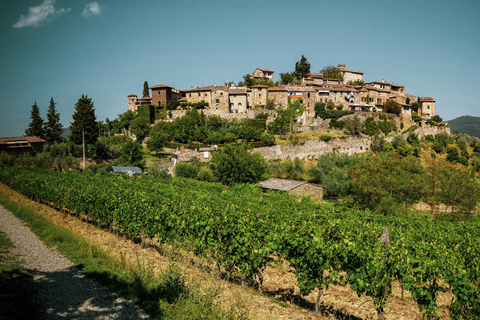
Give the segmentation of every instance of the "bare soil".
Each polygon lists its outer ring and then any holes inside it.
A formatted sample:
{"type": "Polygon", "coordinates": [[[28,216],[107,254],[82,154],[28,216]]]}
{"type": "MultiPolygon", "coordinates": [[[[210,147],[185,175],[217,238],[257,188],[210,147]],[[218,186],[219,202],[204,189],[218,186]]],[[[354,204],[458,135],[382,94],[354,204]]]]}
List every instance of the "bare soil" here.
{"type": "MultiPolygon", "coordinates": [[[[333,285],[328,288],[321,297],[319,314],[314,314],[314,306],[318,290],[305,297],[301,296],[295,284],[295,277],[287,261],[266,268],[263,274],[264,279],[263,287],[257,290],[237,281],[226,281],[216,270],[213,264],[175,246],[167,246],[157,247],[155,241],[147,241],[147,247],[126,238],[116,236],[108,231],[99,229],[93,225],[30,200],[0,183],[0,192],[6,195],[19,204],[36,208],[39,213],[50,219],[54,223],[68,228],[111,255],[119,257],[123,255],[127,261],[149,265],[153,265],[156,271],[162,270],[172,263],[176,263],[181,269],[189,283],[202,284],[206,286],[220,286],[222,290],[217,300],[223,308],[228,309],[232,307],[248,311],[251,319],[377,319],[377,313],[370,298],[366,296],[358,296],[347,286],[333,285]]],[[[394,283],[393,292],[384,314],[387,319],[422,319],[422,315],[409,293],[405,291],[402,300],[400,284],[394,283]]],[[[453,296],[447,292],[439,295],[437,302],[441,319],[449,319],[448,306],[453,296]]]]}

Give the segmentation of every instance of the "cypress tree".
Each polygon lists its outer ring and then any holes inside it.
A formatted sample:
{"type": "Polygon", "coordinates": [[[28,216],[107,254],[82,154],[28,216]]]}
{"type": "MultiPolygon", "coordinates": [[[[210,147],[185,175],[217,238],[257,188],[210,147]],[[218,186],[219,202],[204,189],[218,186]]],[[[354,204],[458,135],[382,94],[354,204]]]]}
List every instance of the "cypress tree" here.
{"type": "Polygon", "coordinates": [[[61,133],[62,135],[63,131],[63,127],[60,121],[60,115],[57,111],[55,105],[56,105],[52,96],[50,103],[47,114],[47,120],[44,126],[45,135],[47,142],[51,145],[62,141],[61,133]]]}
{"type": "Polygon", "coordinates": [[[87,96],[82,94],[82,96],[75,105],[75,112],[72,117],[74,121],[71,125],[70,130],[71,128],[70,140],[75,144],[82,144],[82,130],[84,130],[85,136],[85,144],[93,144],[98,138],[99,134],[99,130],[97,125],[94,106],[92,100],[87,96]]]}
{"type": "Polygon", "coordinates": [[[45,138],[44,134],[43,125],[44,122],[40,115],[40,112],[38,107],[35,102],[32,106],[31,115],[31,121],[28,127],[25,131],[26,136],[37,136],[41,138],[45,138]]]}
{"type": "Polygon", "coordinates": [[[296,62],[295,67],[295,76],[298,78],[302,78],[307,77],[310,72],[310,64],[307,59],[303,54],[300,61],[296,62]]]}
{"type": "Polygon", "coordinates": [[[149,97],[149,89],[148,82],[146,81],[144,82],[143,93],[143,98],[148,97],[149,97]]]}

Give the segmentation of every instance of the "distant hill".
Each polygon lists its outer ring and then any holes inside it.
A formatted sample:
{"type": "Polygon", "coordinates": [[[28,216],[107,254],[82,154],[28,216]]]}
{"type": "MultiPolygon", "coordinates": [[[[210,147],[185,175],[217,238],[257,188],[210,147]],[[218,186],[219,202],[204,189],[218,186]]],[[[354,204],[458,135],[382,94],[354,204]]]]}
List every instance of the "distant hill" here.
{"type": "Polygon", "coordinates": [[[457,130],[461,132],[461,133],[480,138],[480,117],[470,116],[462,116],[455,119],[447,121],[443,121],[450,125],[453,134],[453,130],[457,130]]]}

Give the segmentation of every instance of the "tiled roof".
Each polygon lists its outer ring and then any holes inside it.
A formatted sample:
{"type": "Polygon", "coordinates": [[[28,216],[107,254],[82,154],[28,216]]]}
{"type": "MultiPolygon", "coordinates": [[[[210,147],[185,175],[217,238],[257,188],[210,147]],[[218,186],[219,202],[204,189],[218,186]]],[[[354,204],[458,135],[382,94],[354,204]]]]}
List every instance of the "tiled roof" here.
{"type": "Polygon", "coordinates": [[[305,184],[307,184],[308,183],[304,181],[300,181],[284,179],[273,178],[259,183],[260,187],[267,189],[286,191],[292,190],[305,184]]]}
{"type": "Polygon", "coordinates": [[[172,87],[162,84],[161,84],[154,86],[150,87],[150,89],[166,88],[172,88],[172,87]]]}
{"type": "Polygon", "coordinates": [[[280,87],[276,87],[276,86],[274,87],[270,87],[268,90],[268,91],[273,92],[286,92],[289,90],[285,90],[287,89],[280,87]]]}
{"type": "Polygon", "coordinates": [[[433,98],[431,97],[420,97],[419,95],[418,100],[418,101],[425,102],[435,102],[433,98]]]}
{"type": "Polygon", "coordinates": [[[230,89],[229,92],[229,94],[236,95],[247,94],[246,90],[244,89],[230,89]]]}
{"type": "Polygon", "coordinates": [[[35,136],[24,136],[22,137],[10,137],[0,138],[0,144],[6,144],[10,142],[21,142],[26,141],[30,143],[41,142],[46,142],[46,140],[39,138],[41,137],[35,136]]]}
{"type": "Polygon", "coordinates": [[[130,94],[130,95],[127,96],[129,97],[136,97],[138,96],[134,94],[130,94]]]}
{"type": "Polygon", "coordinates": [[[348,70],[347,70],[344,69],[339,71],[343,72],[347,72],[352,73],[363,74],[363,72],[348,70]]]}
{"type": "Polygon", "coordinates": [[[265,85],[254,85],[251,87],[260,88],[269,88],[269,86],[265,85]]]}
{"type": "Polygon", "coordinates": [[[323,78],[323,73],[310,73],[309,72],[308,77],[317,78],[323,78]]]}
{"type": "Polygon", "coordinates": [[[263,72],[273,72],[271,73],[275,72],[270,70],[258,68],[255,70],[259,70],[263,72]]]}
{"type": "Polygon", "coordinates": [[[210,91],[214,88],[216,87],[212,86],[205,86],[203,87],[199,87],[183,90],[185,92],[204,91],[210,91]]]}

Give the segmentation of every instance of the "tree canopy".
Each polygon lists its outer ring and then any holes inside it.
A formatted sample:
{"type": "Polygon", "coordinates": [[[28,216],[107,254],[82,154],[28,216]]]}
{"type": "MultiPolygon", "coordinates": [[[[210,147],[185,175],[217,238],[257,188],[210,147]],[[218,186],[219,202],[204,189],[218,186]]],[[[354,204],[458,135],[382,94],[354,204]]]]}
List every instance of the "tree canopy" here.
{"type": "Polygon", "coordinates": [[[47,120],[44,125],[45,136],[48,143],[52,145],[53,144],[61,142],[63,139],[61,136],[64,130],[62,125],[60,122],[60,115],[57,111],[55,105],[56,105],[52,96],[50,103],[47,114],[47,120]]]}
{"type": "Polygon", "coordinates": [[[320,70],[320,73],[323,73],[323,77],[326,78],[330,78],[337,79],[341,81],[345,80],[344,79],[343,76],[338,68],[333,66],[327,66],[320,70]]]}
{"type": "Polygon", "coordinates": [[[92,100],[87,96],[82,94],[81,99],[80,97],[75,106],[75,111],[72,117],[74,121],[71,124],[70,130],[71,129],[70,139],[73,143],[78,144],[82,144],[82,129],[85,134],[85,144],[93,144],[97,139],[99,135],[99,130],[97,125],[94,106],[92,100]]]}
{"type": "Polygon", "coordinates": [[[259,181],[267,169],[267,165],[262,155],[256,152],[252,153],[250,152],[252,148],[246,144],[243,144],[238,146],[232,145],[227,145],[212,154],[212,162],[214,174],[218,181],[219,181],[226,185],[232,185],[242,183],[255,183],[259,181]]]}
{"type": "Polygon", "coordinates": [[[31,115],[30,117],[31,121],[28,127],[25,131],[26,136],[37,136],[41,138],[45,137],[44,133],[44,129],[43,126],[44,122],[41,116],[40,117],[40,112],[36,102],[32,106],[31,115]]]}
{"type": "Polygon", "coordinates": [[[149,86],[147,81],[144,82],[143,91],[143,98],[149,97],[150,93],[149,90],[149,86]]]}
{"type": "Polygon", "coordinates": [[[294,73],[297,78],[302,78],[307,77],[310,72],[310,64],[307,59],[304,55],[302,55],[300,60],[296,62],[295,67],[295,71],[294,73]]]}

